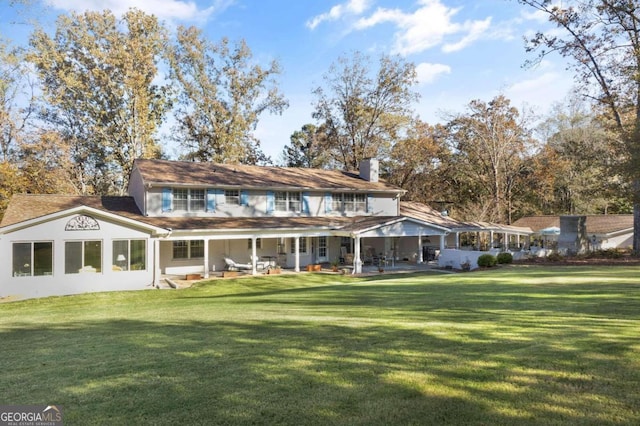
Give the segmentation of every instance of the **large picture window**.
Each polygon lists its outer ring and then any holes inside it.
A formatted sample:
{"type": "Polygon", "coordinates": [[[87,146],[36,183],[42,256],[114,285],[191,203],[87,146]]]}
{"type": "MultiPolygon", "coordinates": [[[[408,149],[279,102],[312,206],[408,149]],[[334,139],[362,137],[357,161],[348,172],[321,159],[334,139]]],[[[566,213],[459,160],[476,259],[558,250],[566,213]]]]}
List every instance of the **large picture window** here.
{"type": "Polygon", "coordinates": [[[52,242],[26,242],[22,243],[13,243],[12,262],[13,266],[12,271],[13,276],[44,276],[53,274],[53,246],[52,242]]]}
{"type": "Polygon", "coordinates": [[[98,273],[102,271],[102,242],[98,240],[94,241],[69,241],[65,243],[65,274],[75,274],[83,272],[91,272],[98,273]]]}
{"type": "Polygon", "coordinates": [[[173,259],[185,259],[200,258],[204,258],[204,240],[178,240],[173,242],[173,259]]]}
{"type": "Polygon", "coordinates": [[[112,269],[115,271],[142,270],[146,270],[146,240],[113,240],[112,269]]]}

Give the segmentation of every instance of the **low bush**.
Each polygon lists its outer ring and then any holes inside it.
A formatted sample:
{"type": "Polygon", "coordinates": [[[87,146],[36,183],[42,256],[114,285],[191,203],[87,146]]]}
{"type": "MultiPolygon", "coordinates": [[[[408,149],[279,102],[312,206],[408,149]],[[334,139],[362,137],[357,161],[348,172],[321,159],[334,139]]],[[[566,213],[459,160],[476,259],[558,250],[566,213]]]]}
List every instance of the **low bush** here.
{"type": "Polygon", "coordinates": [[[484,254],[480,256],[479,255],[477,262],[479,267],[491,267],[495,266],[497,262],[497,258],[494,256],[490,254],[484,254]]]}
{"type": "Polygon", "coordinates": [[[500,264],[509,264],[513,262],[513,256],[511,253],[505,252],[500,252],[496,257],[497,263],[500,264]]]}
{"type": "Polygon", "coordinates": [[[597,250],[593,252],[593,257],[596,257],[608,259],[619,259],[623,257],[624,252],[615,248],[610,248],[608,249],[603,249],[597,250]]]}
{"type": "Polygon", "coordinates": [[[559,261],[563,259],[563,256],[557,252],[550,252],[546,257],[547,260],[554,262],[559,261]]]}

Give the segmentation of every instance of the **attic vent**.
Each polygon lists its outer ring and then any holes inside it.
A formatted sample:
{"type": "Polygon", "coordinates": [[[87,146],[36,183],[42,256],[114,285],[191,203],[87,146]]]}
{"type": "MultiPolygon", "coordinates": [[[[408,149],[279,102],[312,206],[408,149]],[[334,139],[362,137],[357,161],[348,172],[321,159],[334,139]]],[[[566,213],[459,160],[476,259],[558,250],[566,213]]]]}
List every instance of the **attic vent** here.
{"type": "Polygon", "coordinates": [[[89,216],[85,215],[78,215],[67,222],[65,227],[65,231],[73,231],[96,230],[100,229],[99,223],[93,218],[89,216]]]}

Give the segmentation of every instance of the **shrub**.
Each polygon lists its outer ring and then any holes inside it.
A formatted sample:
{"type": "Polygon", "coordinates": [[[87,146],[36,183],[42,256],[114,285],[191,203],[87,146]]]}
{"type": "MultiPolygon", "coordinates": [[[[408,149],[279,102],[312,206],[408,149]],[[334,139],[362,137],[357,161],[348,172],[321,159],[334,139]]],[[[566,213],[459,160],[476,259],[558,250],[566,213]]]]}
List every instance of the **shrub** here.
{"type": "Polygon", "coordinates": [[[615,248],[611,248],[607,249],[602,249],[597,251],[598,255],[603,258],[610,259],[619,259],[623,257],[623,252],[615,248]]]}
{"type": "Polygon", "coordinates": [[[496,257],[490,254],[484,254],[480,256],[479,255],[477,262],[479,267],[492,267],[496,265],[497,261],[496,257]]]}
{"type": "Polygon", "coordinates": [[[502,252],[497,255],[496,259],[498,264],[509,264],[513,262],[513,255],[510,253],[506,252],[502,252]]]}
{"type": "Polygon", "coordinates": [[[556,252],[550,252],[546,257],[547,260],[554,262],[562,260],[563,256],[560,253],[556,252]]]}

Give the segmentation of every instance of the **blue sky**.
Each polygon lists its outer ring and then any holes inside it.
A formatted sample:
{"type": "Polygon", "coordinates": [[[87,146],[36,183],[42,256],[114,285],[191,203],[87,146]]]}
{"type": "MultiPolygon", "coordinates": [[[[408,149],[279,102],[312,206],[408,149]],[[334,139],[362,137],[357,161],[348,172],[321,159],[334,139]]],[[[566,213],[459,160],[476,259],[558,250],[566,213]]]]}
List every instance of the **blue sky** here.
{"type": "Polygon", "coordinates": [[[266,153],[277,161],[292,132],[312,121],[312,90],[322,83],[322,76],[339,56],[358,50],[371,56],[374,63],[380,54],[398,54],[417,66],[420,83],[417,89],[421,96],[414,109],[422,120],[432,124],[443,121],[445,112],[461,112],[473,98],[488,101],[498,94],[505,94],[517,108],[527,105],[540,114],[546,112],[551,104],[562,100],[572,88],[572,77],[558,57],[550,57],[534,69],[523,69],[524,61],[533,57],[524,50],[523,37],[547,25],[541,17],[513,0],[489,0],[475,1],[453,0],[127,0],[31,0],[31,5],[16,18],[16,8],[10,8],[5,0],[0,0],[0,35],[11,38],[18,44],[24,42],[30,27],[13,23],[35,17],[52,32],[55,16],[72,11],[111,9],[116,15],[134,7],[156,15],[170,27],[180,24],[199,26],[213,42],[225,36],[233,40],[245,38],[257,61],[265,64],[276,58],[284,69],[278,84],[291,106],[280,116],[262,116],[256,133],[266,153]]]}

